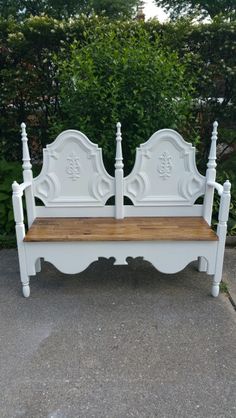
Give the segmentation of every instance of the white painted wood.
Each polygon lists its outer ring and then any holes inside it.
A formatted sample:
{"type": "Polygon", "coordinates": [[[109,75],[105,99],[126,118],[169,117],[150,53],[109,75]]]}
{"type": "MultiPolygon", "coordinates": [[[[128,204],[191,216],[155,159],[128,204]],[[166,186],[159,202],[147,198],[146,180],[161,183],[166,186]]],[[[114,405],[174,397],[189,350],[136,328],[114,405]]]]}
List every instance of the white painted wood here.
{"type": "Polygon", "coordinates": [[[219,220],[217,228],[217,234],[219,238],[216,261],[215,272],[213,280],[212,289],[212,296],[217,297],[219,293],[219,288],[222,277],[223,264],[225,244],[226,237],[227,231],[227,223],[229,215],[230,200],[231,198],[230,194],[231,184],[227,179],[223,186],[223,192],[221,196],[219,214],[219,220]]]}
{"type": "Polygon", "coordinates": [[[26,204],[27,216],[28,226],[31,226],[32,223],[35,218],[35,202],[32,185],[33,179],[32,170],[32,166],[30,160],[30,155],[28,147],[28,139],[26,131],[26,127],[25,123],[22,123],[21,125],[22,151],[23,171],[23,175],[24,183],[30,184],[29,185],[25,191],[26,204]]]}
{"type": "MultiPolygon", "coordinates": [[[[21,126],[21,132],[22,146],[22,150],[23,172],[24,170],[23,175],[26,176],[30,173],[27,172],[29,171],[33,168],[32,167],[30,160],[30,156],[28,146],[28,139],[26,131],[26,127],[25,123],[22,123],[21,126]]],[[[30,179],[23,179],[26,181],[30,181],[30,179]]]]}
{"type": "Polygon", "coordinates": [[[169,129],[163,129],[154,133],[148,141],[136,149],[136,158],[134,167],[131,173],[124,180],[124,194],[129,197],[135,206],[192,206],[196,199],[204,193],[205,185],[205,177],[198,172],[195,161],[195,148],[184,140],[180,134],[173,130],[169,129]]]}
{"type": "Polygon", "coordinates": [[[22,199],[22,187],[15,181],[12,186],[13,194],[12,198],[15,223],[16,236],[17,240],[18,253],[20,272],[20,279],[21,277],[23,295],[27,298],[30,294],[29,281],[29,276],[27,270],[27,262],[25,252],[25,248],[23,240],[25,236],[25,230],[23,210],[22,199]]]}
{"type": "Polygon", "coordinates": [[[153,206],[149,207],[145,206],[136,206],[128,205],[124,206],[125,216],[127,217],[134,216],[138,216],[142,217],[143,216],[148,217],[159,216],[163,217],[174,216],[178,217],[189,216],[202,216],[202,205],[184,206],[185,207],[177,206],[153,206]]]}
{"type": "Polygon", "coordinates": [[[207,181],[207,186],[210,186],[216,189],[220,197],[222,195],[223,191],[223,186],[217,182],[209,181],[208,183],[207,181]]]}
{"type": "Polygon", "coordinates": [[[218,122],[214,121],[213,128],[211,140],[211,145],[210,150],[207,167],[208,167],[206,173],[206,187],[204,199],[204,209],[203,214],[204,218],[210,226],[211,223],[212,211],[214,192],[214,185],[211,184],[215,182],[216,176],[216,152],[217,132],[218,122]]]}
{"type": "Polygon", "coordinates": [[[201,272],[206,272],[207,270],[207,260],[203,257],[199,257],[198,262],[198,271],[201,272]]]}
{"type": "Polygon", "coordinates": [[[157,132],[146,142],[137,149],[135,165],[130,175],[124,178],[121,142],[121,126],[118,122],[116,136],[115,178],[106,173],[103,163],[101,149],[80,132],[72,130],[66,131],[59,135],[55,141],[44,150],[44,162],[42,171],[36,179],[32,179],[32,173],[25,126],[22,123],[23,171],[24,180],[23,184],[13,183],[13,204],[23,296],[28,297],[30,293],[29,276],[34,275],[41,270],[41,258],[52,263],[62,272],[71,274],[80,272],[100,257],[115,257],[114,264],[127,264],[127,257],[141,257],[150,262],[160,271],[166,273],[174,273],[182,269],[192,260],[200,260],[198,268],[213,276],[212,295],[217,297],[222,274],[223,260],[230,201],[230,184],[227,180],[223,187],[215,181],[217,124],[214,123],[211,147],[206,177],[200,175],[195,165],[195,148],[188,144],[176,131],[165,129],[157,132]],[[35,217],[103,217],[110,216],[119,219],[124,217],[183,216],[203,216],[210,224],[214,189],[216,189],[221,197],[217,233],[220,241],[160,241],[64,242],[24,242],[25,230],[22,201],[23,193],[26,197],[29,226],[35,217]],[[204,205],[194,205],[195,200],[206,191],[204,205]],[[35,206],[33,193],[44,202],[45,206],[35,206]],[[115,206],[104,206],[108,198],[115,195],[115,206]],[[124,194],[130,198],[134,205],[123,205],[124,194]]]}
{"type": "Polygon", "coordinates": [[[100,207],[63,207],[54,207],[36,206],[36,213],[37,217],[115,217],[115,205],[100,207]]]}
{"type": "Polygon", "coordinates": [[[40,272],[41,270],[41,261],[39,257],[36,261],[35,265],[35,269],[36,273],[40,272]]]}
{"type": "MultiPolygon", "coordinates": [[[[203,205],[196,205],[183,207],[177,206],[167,206],[155,207],[124,205],[124,217],[133,217],[131,216],[139,217],[146,216],[144,217],[163,216],[202,216],[203,210],[203,205]]],[[[36,216],[39,217],[107,217],[115,217],[115,206],[113,205],[102,207],[78,207],[80,208],[72,207],[54,208],[52,207],[36,206],[36,216]]]]}
{"type": "Polygon", "coordinates": [[[123,166],[124,168],[123,160],[121,143],[122,139],[121,130],[121,124],[119,121],[117,124],[116,143],[116,147],[115,168],[115,201],[116,219],[120,219],[124,218],[124,200],[123,179],[124,176],[123,171],[123,166]]]}
{"type": "Polygon", "coordinates": [[[45,243],[39,242],[25,243],[28,264],[27,267],[31,275],[35,275],[35,262],[39,255],[45,260],[53,264],[56,268],[64,273],[71,274],[75,274],[80,272],[87,268],[91,263],[101,257],[110,258],[115,257],[115,264],[127,264],[127,257],[142,257],[147,261],[151,262],[160,272],[173,274],[180,271],[192,261],[197,260],[199,254],[205,256],[208,261],[208,274],[213,274],[215,269],[217,245],[216,241],[201,242],[197,241],[177,241],[173,242],[167,241],[139,241],[130,241],[120,242],[111,241],[107,242],[71,242],[45,243]]]}
{"type": "Polygon", "coordinates": [[[201,272],[207,272],[207,268],[208,264],[207,263],[207,259],[204,257],[198,257],[198,271],[201,272]]]}
{"type": "MultiPolygon", "coordinates": [[[[217,131],[218,123],[216,120],[213,124],[213,128],[211,140],[211,144],[206,173],[206,182],[204,199],[204,203],[203,214],[204,218],[209,225],[211,225],[212,213],[214,195],[214,191],[216,175],[216,153],[217,131]]],[[[207,266],[205,259],[200,259],[199,264],[199,271],[201,272],[206,271],[207,266]]]]}
{"type": "Polygon", "coordinates": [[[61,133],[52,144],[48,145],[43,151],[43,167],[39,176],[34,179],[34,194],[44,202],[45,206],[57,207],[104,206],[107,200],[115,193],[114,178],[109,175],[106,171],[102,159],[102,152],[100,148],[89,140],[85,135],[78,131],[72,130],[68,130],[61,133]]]}

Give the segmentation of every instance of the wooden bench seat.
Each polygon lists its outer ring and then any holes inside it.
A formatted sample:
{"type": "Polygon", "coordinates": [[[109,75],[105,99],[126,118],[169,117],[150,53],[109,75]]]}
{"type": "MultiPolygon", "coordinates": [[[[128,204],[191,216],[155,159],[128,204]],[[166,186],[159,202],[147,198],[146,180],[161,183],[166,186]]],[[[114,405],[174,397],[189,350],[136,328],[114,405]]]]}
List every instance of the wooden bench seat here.
{"type": "Polygon", "coordinates": [[[155,240],[188,241],[213,241],[218,240],[217,236],[202,217],[131,217],[120,220],[104,217],[106,218],[36,218],[26,235],[24,241],[33,242],[51,242],[74,241],[151,241],[155,240]]]}

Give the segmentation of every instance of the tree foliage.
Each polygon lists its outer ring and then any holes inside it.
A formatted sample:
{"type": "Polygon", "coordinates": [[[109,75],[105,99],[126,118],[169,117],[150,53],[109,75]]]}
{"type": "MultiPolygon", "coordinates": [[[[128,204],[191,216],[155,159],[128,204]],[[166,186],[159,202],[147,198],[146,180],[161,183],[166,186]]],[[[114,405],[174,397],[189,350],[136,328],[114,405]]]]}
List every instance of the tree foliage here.
{"type": "Polygon", "coordinates": [[[115,2],[111,0],[49,0],[0,0],[0,17],[7,18],[11,16],[18,20],[23,20],[31,16],[48,15],[46,16],[61,20],[62,19],[67,19],[83,13],[89,15],[92,13],[107,16],[112,19],[125,18],[131,17],[134,13],[135,8],[140,0],[116,0],[115,2]]]}
{"type": "Polygon", "coordinates": [[[236,15],[236,5],[235,0],[155,0],[156,5],[165,9],[169,13],[171,18],[177,19],[184,15],[193,16],[209,17],[209,16],[213,19],[217,16],[222,16],[226,18],[235,19],[236,15]]]}

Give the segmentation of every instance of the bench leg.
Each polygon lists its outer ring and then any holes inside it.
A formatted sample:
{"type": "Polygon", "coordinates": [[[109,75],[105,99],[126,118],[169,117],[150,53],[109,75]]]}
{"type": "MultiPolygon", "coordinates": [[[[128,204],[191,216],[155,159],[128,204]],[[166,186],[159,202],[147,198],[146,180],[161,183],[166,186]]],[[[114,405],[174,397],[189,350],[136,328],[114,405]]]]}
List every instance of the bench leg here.
{"type": "Polygon", "coordinates": [[[35,266],[36,273],[39,273],[41,270],[41,261],[39,257],[36,261],[35,266]]]}
{"type": "Polygon", "coordinates": [[[30,288],[29,283],[29,279],[28,277],[28,282],[25,281],[24,284],[22,281],[22,292],[24,297],[27,298],[30,296],[30,288]]]}
{"type": "Polygon", "coordinates": [[[213,297],[217,297],[219,295],[220,281],[217,281],[217,280],[214,275],[213,282],[211,292],[211,293],[213,297]]]}
{"type": "Polygon", "coordinates": [[[222,279],[223,263],[223,256],[217,259],[216,267],[216,271],[214,276],[213,279],[212,288],[211,293],[213,297],[217,297],[219,294],[220,287],[220,283],[222,279]]]}
{"type": "Polygon", "coordinates": [[[207,270],[207,262],[205,258],[203,257],[199,257],[198,260],[198,271],[201,272],[206,272],[207,270]]]}
{"type": "Polygon", "coordinates": [[[27,272],[26,261],[25,253],[24,249],[22,245],[21,245],[19,246],[18,247],[18,251],[20,270],[20,277],[22,285],[22,290],[23,296],[27,298],[28,297],[30,296],[30,289],[29,282],[30,278],[27,272]]]}

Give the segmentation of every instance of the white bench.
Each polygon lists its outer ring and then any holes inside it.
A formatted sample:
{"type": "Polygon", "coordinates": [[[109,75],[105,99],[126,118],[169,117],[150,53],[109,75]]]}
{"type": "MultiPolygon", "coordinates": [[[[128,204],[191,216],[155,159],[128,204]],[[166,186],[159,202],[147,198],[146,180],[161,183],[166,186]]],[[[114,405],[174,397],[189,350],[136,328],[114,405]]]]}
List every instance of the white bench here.
{"type": "Polygon", "coordinates": [[[156,132],[136,150],[136,159],[132,172],[125,178],[123,174],[123,162],[121,144],[121,124],[117,123],[115,169],[115,177],[110,176],[104,168],[101,149],[79,131],[69,130],[63,132],[49,145],[43,151],[43,168],[38,177],[33,178],[27,141],[26,126],[22,123],[23,163],[23,184],[13,183],[13,203],[19,259],[21,280],[25,297],[30,296],[29,277],[40,271],[41,258],[50,262],[63,272],[70,274],[81,272],[92,262],[101,257],[115,257],[115,264],[126,264],[127,257],[143,257],[163,273],[174,273],[180,271],[193,260],[199,260],[199,271],[204,271],[213,276],[212,295],[217,297],[221,280],[230,200],[230,184],[227,180],[223,186],[215,182],[217,125],[215,121],[212,136],[212,140],[206,176],[201,175],[196,168],[194,147],[188,143],[175,130],[165,129],[156,132]],[[221,197],[220,201],[219,220],[216,234],[210,227],[211,222],[214,188],[221,197]],[[28,223],[28,230],[26,234],[23,214],[22,197],[25,193],[28,223]],[[105,205],[110,196],[115,196],[115,205],[105,205]],[[133,205],[124,205],[124,195],[132,201],[133,205]],[[204,194],[203,204],[195,204],[196,200],[204,194]],[[41,199],[45,206],[36,205],[35,198],[41,199]]]}

